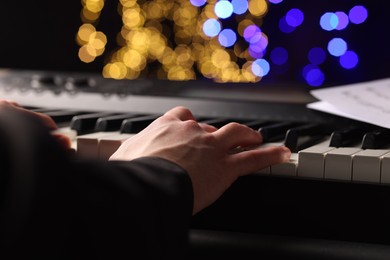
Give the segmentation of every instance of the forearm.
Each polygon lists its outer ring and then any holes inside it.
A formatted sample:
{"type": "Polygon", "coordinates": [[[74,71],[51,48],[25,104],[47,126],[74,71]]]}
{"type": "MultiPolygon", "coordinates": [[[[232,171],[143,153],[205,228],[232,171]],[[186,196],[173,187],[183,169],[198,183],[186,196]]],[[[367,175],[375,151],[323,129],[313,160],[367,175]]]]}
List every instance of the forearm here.
{"type": "Polygon", "coordinates": [[[85,205],[80,205],[82,221],[87,223],[86,230],[88,237],[93,241],[92,246],[99,251],[98,255],[108,254],[112,256],[112,250],[106,251],[110,246],[120,255],[121,251],[126,252],[131,247],[131,255],[137,251],[152,258],[166,256],[173,258],[179,257],[186,252],[188,244],[188,231],[193,205],[192,185],[189,177],[185,171],[173,163],[162,159],[149,157],[137,159],[130,162],[120,161],[113,161],[106,164],[89,163],[81,162],[74,166],[83,172],[83,177],[75,175],[79,186],[78,191],[80,193],[78,203],[85,203],[85,205]]]}

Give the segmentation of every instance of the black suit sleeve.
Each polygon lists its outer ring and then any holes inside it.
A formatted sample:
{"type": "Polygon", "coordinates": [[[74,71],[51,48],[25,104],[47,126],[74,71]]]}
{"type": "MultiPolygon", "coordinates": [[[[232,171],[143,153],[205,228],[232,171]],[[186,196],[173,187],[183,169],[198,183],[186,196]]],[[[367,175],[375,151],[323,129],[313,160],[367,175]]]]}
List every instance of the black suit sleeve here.
{"type": "Polygon", "coordinates": [[[3,249],[17,258],[25,256],[51,257],[56,259],[80,257],[97,258],[127,258],[138,255],[145,259],[158,259],[163,258],[184,259],[188,248],[188,230],[192,214],[193,198],[192,185],[189,177],[183,169],[171,162],[160,158],[140,158],[129,162],[121,161],[110,162],[94,161],[79,161],[60,149],[53,138],[36,121],[22,115],[1,111],[0,116],[1,196],[1,231],[3,249]]]}

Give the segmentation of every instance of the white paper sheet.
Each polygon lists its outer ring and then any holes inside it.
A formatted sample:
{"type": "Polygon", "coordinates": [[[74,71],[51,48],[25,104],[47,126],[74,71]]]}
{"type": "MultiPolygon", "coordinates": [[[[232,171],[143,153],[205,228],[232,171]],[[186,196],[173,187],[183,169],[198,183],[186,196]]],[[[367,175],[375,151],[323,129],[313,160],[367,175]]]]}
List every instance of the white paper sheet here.
{"type": "Polygon", "coordinates": [[[309,104],[308,103],[308,108],[314,109],[365,122],[377,125],[386,128],[390,128],[390,78],[383,79],[366,82],[316,90],[309,92],[314,96],[321,101],[309,104]]]}

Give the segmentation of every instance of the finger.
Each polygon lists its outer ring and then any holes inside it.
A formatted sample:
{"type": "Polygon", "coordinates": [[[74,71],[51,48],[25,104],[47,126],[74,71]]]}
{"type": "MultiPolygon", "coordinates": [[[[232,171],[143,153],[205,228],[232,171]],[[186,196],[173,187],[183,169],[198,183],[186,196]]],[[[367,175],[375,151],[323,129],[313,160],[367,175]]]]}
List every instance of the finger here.
{"type": "Polygon", "coordinates": [[[247,146],[259,144],[262,142],[262,138],[260,134],[256,131],[244,125],[237,123],[230,123],[220,128],[214,132],[215,137],[221,141],[225,147],[225,148],[229,150],[235,148],[239,146],[247,146]]]}
{"type": "Polygon", "coordinates": [[[54,137],[61,147],[62,147],[66,150],[67,150],[71,149],[71,141],[68,136],[61,134],[53,134],[54,137]]]}
{"type": "Polygon", "coordinates": [[[1,103],[14,106],[17,107],[21,107],[17,102],[10,100],[4,99],[0,99],[0,103],[1,103]]]}
{"type": "Polygon", "coordinates": [[[215,132],[215,131],[219,129],[211,125],[203,123],[199,123],[199,126],[205,131],[211,133],[215,132]]]}
{"type": "Polygon", "coordinates": [[[40,119],[43,124],[50,130],[54,130],[58,128],[56,124],[53,119],[49,116],[45,114],[36,112],[30,110],[26,110],[22,108],[20,108],[21,110],[26,111],[31,114],[31,115],[36,117],[40,119]]]}
{"type": "Polygon", "coordinates": [[[243,175],[251,173],[257,171],[275,164],[281,163],[289,161],[291,155],[291,151],[287,147],[283,146],[270,146],[268,147],[245,151],[240,153],[232,154],[231,159],[234,164],[237,171],[238,175],[243,175]]]}
{"type": "Polygon", "coordinates": [[[177,118],[183,121],[189,120],[193,120],[196,121],[196,120],[192,113],[188,108],[180,106],[178,106],[166,112],[165,115],[169,115],[177,118]]]}
{"type": "Polygon", "coordinates": [[[39,118],[44,125],[50,130],[58,129],[57,128],[57,126],[53,119],[49,116],[45,114],[32,111],[22,107],[16,102],[3,99],[0,99],[0,105],[4,105],[13,109],[16,109],[16,111],[20,111],[24,113],[26,113],[34,117],[39,118]]]}

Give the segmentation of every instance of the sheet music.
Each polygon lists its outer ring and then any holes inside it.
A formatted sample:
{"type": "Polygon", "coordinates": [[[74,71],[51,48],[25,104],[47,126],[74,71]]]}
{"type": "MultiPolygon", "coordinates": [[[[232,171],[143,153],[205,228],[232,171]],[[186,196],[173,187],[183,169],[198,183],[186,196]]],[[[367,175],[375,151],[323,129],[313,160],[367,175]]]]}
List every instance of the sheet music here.
{"type": "Polygon", "coordinates": [[[313,103],[307,105],[308,108],[314,109],[365,122],[377,125],[386,128],[390,128],[390,78],[371,81],[329,88],[316,90],[312,90],[310,93],[321,101],[313,103]]]}

